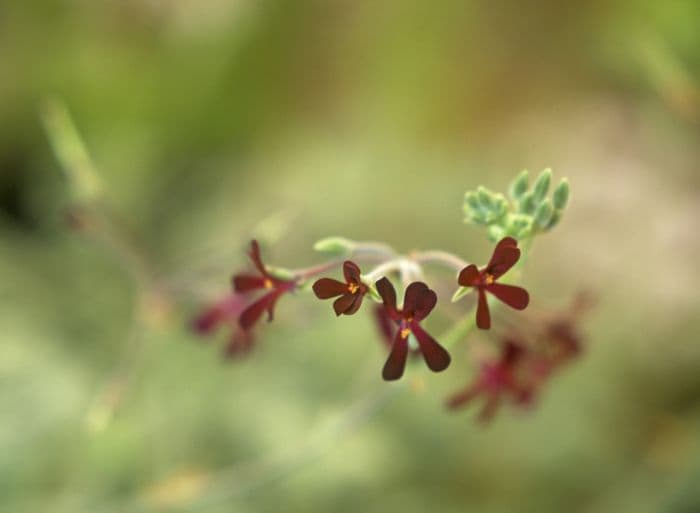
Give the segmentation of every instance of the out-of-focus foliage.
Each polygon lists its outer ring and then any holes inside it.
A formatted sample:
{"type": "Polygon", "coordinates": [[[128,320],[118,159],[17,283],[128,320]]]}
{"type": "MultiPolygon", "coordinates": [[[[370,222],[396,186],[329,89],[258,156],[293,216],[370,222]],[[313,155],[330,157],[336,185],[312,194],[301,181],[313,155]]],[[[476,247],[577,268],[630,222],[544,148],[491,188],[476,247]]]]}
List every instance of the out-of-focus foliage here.
{"type": "MultiPolygon", "coordinates": [[[[699,245],[700,4],[696,2],[480,2],[173,0],[8,0],[0,5],[0,283],[0,510],[69,512],[156,511],[325,511],[560,512],[694,513],[700,509],[700,384],[699,245]],[[467,380],[471,348],[489,341],[476,333],[454,353],[453,370],[413,383],[413,388],[369,416],[365,396],[380,402],[386,386],[375,372],[385,356],[369,319],[346,323],[309,298],[284,299],[258,350],[246,362],[223,363],[216,343],[195,338],[187,327],[199,304],[227,291],[231,272],[244,264],[243,250],[253,233],[269,248],[271,261],[294,268],[318,257],[312,242],[330,235],[389,242],[400,249],[442,247],[481,263],[491,253],[482,229],[462,224],[463,191],[480,185],[504,191],[517,170],[548,168],[570,180],[574,194],[556,231],[538,238],[524,273],[534,308],[558,304],[583,287],[598,295],[598,308],[587,320],[587,354],[564,375],[558,376],[530,415],[503,414],[486,429],[474,425],[473,412],[450,416],[442,407],[444,396],[467,380]],[[118,225],[69,231],[64,220],[71,199],[41,122],[48,100],[67,106],[99,176],[105,204],[122,219],[118,225]],[[135,253],[114,242],[126,239],[135,253]]],[[[449,302],[450,291],[438,291],[440,301],[449,302]]]]}

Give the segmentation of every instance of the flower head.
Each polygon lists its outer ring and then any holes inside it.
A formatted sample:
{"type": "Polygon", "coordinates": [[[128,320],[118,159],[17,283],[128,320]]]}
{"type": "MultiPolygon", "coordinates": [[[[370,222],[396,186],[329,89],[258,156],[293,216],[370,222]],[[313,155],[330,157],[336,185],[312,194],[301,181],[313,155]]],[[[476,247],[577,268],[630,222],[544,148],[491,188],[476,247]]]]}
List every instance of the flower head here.
{"type": "Polygon", "coordinates": [[[193,322],[193,329],[201,335],[209,335],[218,327],[223,324],[228,324],[232,326],[232,331],[225,349],[225,355],[229,357],[237,357],[249,352],[253,348],[254,338],[251,332],[241,328],[237,320],[246,307],[247,303],[242,295],[234,293],[230,293],[204,309],[193,322]]]}
{"type": "Polygon", "coordinates": [[[454,409],[464,406],[480,396],[484,396],[485,402],[479,414],[479,420],[488,421],[494,416],[504,399],[509,399],[518,405],[527,405],[531,403],[534,397],[539,380],[533,379],[537,376],[529,371],[536,370],[529,366],[530,360],[527,349],[519,342],[511,339],[506,339],[503,344],[501,354],[496,361],[483,363],[475,380],[462,391],[449,398],[447,404],[449,408],[454,409]]]}
{"type": "Polygon", "coordinates": [[[474,287],[478,290],[477,326],[482,329],[489,329],[491,325],[490,313],[486,296],[487,291],[506,304],[516,309],[521,310],[525,309],[529,302],[529,295],[527,291],[520,287],[498,283],[497,280],[516,264],[520,257],[521,253],[516,240],[507,236],[498,243],[487,266],[480,270],[473,264],[466,267],[459,273],[458,282],[462,287],[474,287]]]}
{"type": "Polygon", "coordinates": [[[261,259],[259,246],[256,240],[252,240],[249,256],[259,274],[255,275],[243,273],[235,275],[233,279],[234,290],[239,293],[244,293],[256,290],[268,290],[269,292],[248,306],[241,314],[239,318],[239,323],[242,328],[247,331],[258,321],[266,310],[270,322],[274,316],[274,308],[277,302],[282,295],[295,289],[297,284],[297,280],[284,280],[272,275],[266,268],[261,259]]]}
{"type": "Polygon", "coordinates": [[[334,297],[338,297],[333,304],[334,311],[338,317],[342,314],[351,315],[357,312],[361,305],[364,296],[368,291],[368,287],[361,280],[361,272],[359,267],[352,261],[345,261],[343,265],[344,282],[328,278],[322,278],[316,281],[313,285],[314,292],[319,299],[329,299],[334,297]]]}
{"type": "Polygon", "coordinates": [[[382,278],[376,284],[377,290],[383,300],[384,308],[387,315],[398,327],[389,356],[383,369],[383,376],[385,380],[397,380],[403,375],[409,348],[408,339],[412,333],[418,343],[419,349],[430,369],[436,372],[442,371],[449,366],[451,359],[449,353],[441,346],[421,327],[420,322],[428,316],[435,306],[437,301],[437,295],[422,282],[413,282],[406,289],[402,308],[398,309],[395,289],[387,278],[382,278]]]}

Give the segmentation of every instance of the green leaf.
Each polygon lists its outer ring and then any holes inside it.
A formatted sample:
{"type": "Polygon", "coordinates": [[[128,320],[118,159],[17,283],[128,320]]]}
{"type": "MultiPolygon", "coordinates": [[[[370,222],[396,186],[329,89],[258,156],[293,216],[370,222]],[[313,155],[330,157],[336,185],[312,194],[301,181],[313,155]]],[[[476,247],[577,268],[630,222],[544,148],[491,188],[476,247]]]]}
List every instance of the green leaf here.
{"type": "Polygon", "coordinates": [[[352,252],[355,246],[354,242],[348,239],[340,237],[327,237],[316,242],[313,247],[314,250],[321,252],[340,255],[352,252]]]}
{"type": "Polygon", "coordinates": [[[551,201],[548,199],[546,199],[538,206],[534,216],[535,222],[539,227],[543,229],[547,228],[551,219],[553,212],[553,207],[551,201]]]}
{"type": "Polygon", "coordinates": [[[568,180],[565,177],[559,184],[556,188],[553,194],[553,203],[555,208],[559,210],[564,210],[568,202],[570,191],[568,180]]]}
{"type": "Polygon", "coordinates": [[[533,188],[534,195],[534,199],[536,203],[540,203],[546,196],[550,186],[552,171],[548,168],[543,171],[539,176],[536,181],[533,188]]]}
{"type": "Polygon", "coordinates": [[[453,295],[451,300],[453,303],[458,301],[472,290],[472,287],[462,287],[460,286],[455,292],[453,295]]]}
{"type": "Polygon", "coordinates": [[[74,123],[66,106],[58,100],[47,100],[42,111],[42,120],[52,149],[60,165],[73,199],[81,203],[89,203],[99,200],[103,194],[102,183],[88,152],[86,145],[74,123]]]}
{"type": "Polygon", "coordinates": [[[529,183],[529,173],[527,170],[523,170],[513,181],[510,186],[509,191],[510,196],[515,200],[519,200],[527,191],[529,183]]]}

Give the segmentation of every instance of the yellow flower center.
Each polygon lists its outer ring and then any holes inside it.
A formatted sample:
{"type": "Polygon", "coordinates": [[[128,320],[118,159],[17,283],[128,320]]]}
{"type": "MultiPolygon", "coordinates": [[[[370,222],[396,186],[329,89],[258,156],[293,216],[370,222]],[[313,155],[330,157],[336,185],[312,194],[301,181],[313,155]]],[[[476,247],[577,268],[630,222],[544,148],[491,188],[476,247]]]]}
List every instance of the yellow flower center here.
{"type": "Polygon", "coordinates": [[[400,335],[402,339],[407,339],[411,332],[412,331],[408,328],[405,328],[401,330],[400,335]]]}
{"type": "Polygon", "coordinates": [[[272,289],[274,286],[272,280],[268,279],[265,279],[264,283],[263,283],[265,288],[268,289],[272,289]]]}
{"type": "Polygon", "coordinates": [[[348,289],[351,294],[355,294],[358,290],[359,289],[359,285],[353,283],[349,283],[351,284],[348,284],[348,289]]]}
{"type": "Polygon", "coordinates": [[[493,275],[491,274],[487,274],[485,278],[485,281],[486,285],[490,285],[494,283],[495,279],[493,275]]]}

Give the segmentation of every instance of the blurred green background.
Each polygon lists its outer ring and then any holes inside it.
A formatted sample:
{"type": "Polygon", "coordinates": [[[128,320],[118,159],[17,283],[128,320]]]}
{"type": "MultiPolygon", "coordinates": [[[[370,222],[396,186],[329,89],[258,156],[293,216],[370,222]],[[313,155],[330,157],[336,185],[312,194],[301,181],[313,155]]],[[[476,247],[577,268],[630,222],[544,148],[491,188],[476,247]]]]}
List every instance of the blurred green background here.
{"type": "Polygon", "coordinates": [[[0,508],[9,512],[326,512],[651,512],[694,513],[700,510],[699,186],[700,182],[700,3],[692,1],[476,2],[193,0],[4,0],[0,6],[0,508]],[[558,230],[537,240],[525,281],[537,306],[560,305],[583,287],[595,291],[600,301],[586,322],[586,356],[557,378],[531,414],[505,411],[487,428],[475,424],[473,411],[450,415],[441,408],[445,394],[465,384],[472,369],[466,344],[454,351],[455,366],[370,413],[362,402],[385,393],[379,372],[385,356],[368,318],[334,320],[327,304],[284,298],[252,359],[226,364],[219,355],[226,333],[208,342],[193,336],[187,325],[201,304],[226,293],[231,272],[245,265],[243,252],[251,235],[260,237],[269,262],[298,267],[318,260],[309,247],[327,234],[386,241],[401,249],[440,247],[482,262],[491,247],[481,230],[461,223],[462,194],[480,184],[500,191],[522,167],[536,171],[549,166],[572,182],[572,204],[558,230]],[[119,216],[137,255],[67,228],[64,218],[71,199],[41,122],[42,107],[52,98],[66,105],[98,169],[109,208],[119,216]],[[158,295],[151,290],[150,272],[168,287],[158,295]],[[146,259],[145,275],[133,272],[146,259]]]}

